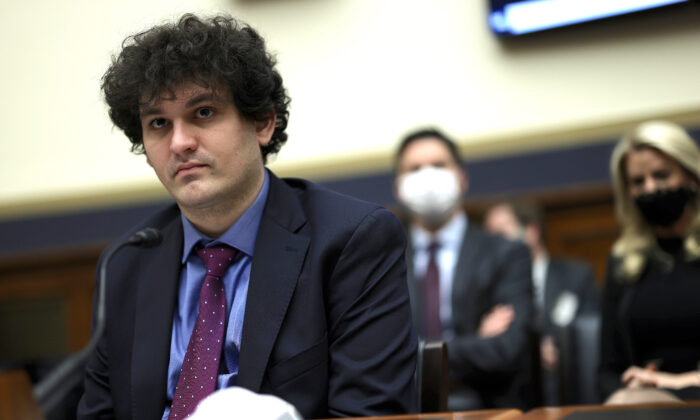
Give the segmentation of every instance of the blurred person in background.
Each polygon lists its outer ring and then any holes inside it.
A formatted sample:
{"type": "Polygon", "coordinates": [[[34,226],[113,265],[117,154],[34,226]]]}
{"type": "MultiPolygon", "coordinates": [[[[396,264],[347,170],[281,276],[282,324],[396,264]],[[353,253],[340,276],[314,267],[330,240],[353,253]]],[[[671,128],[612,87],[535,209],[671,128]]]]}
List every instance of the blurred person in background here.
{"type": "Polygon", "coordinates": [[[406,211],[408,221],[409,247],[407,254],[408,278],[414,322],[421,338],[427,340],[443,340],[447,342],[450,374],[452,381],[448,403],[449,410],[465,410],[494,407],[528,407],[528,400],[521,392],[529,382],[527,375],[532,310],[529,253],[525,246],[485,232],[472,224],[462,208],[461,199],[468,189],[468,175],[461,164],[455,143],[440,131],[429,129],[413,132],[404,138],[397,149],[395,172],[395,195],[406,211]]]}
{"type": "Polygon", "coordinates": [[[534,206],[521,203],[505,201],[492,206],[486,213],[484,220],[484,226],[488,231],[500,234],[513,241],[522,241],[529,247],[533,263],[532,267],[533,299],[535,314],[535,325],[540,336],[540,360],[542,371],[543,398],[546,405],[559,405],[563,402],[559,391],[560,345],[557,341],[557,327],[567,327],[582,315],[598,315],[599,306],[594,274],[590,266],[570,259],[560,258],[550,258],[545,245],[542,210],[534,206]]]}
{"type": "Polygon", "coordinates": [[[697,370],[700,357],[700,251],[700,220],[698,190],[700,175],[700,151],[688,133],[678,125],[662,121],[644,122],[624,136],[614,149],[611,159],[611,170],[618,218],[622,228],[621,235],[615,243],[609,260],[603,296],[600,381],[602,393],[607,396],[619,389],[607,402],[614,403],[660,400],[673,396],[683,399],[700,399],[700,377],[697,370]]]}

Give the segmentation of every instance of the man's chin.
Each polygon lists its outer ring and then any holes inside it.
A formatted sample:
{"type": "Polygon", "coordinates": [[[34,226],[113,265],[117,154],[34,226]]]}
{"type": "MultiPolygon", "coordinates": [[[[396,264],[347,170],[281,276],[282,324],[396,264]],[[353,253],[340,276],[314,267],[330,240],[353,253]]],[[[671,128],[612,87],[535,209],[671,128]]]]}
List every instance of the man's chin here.
{"type": "Polygon", "coordinates": [[[192,185],[189,185],[179,191],[171,191],[171,194],[175,199],[179,206],[190,209],[205,208],[212,202],[212,194],[208,191],[196,187],[192,185]]]}

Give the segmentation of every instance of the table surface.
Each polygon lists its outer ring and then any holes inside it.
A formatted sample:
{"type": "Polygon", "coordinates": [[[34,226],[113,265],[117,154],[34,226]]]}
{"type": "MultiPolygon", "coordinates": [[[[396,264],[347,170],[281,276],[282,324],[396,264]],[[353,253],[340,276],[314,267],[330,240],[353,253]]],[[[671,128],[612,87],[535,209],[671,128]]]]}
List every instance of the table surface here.
{"type": "Polygon", "coordinates": [[[362,417],[363,420],[512,420],[522,418],[522,411],[515,409],[489,409],[487,410],[480,410],[464,412],[431,413],[423,414],[394,415],[390,416],[362,417]]]}
{"type": "MultiPolygon", "coordinates": [[[[628,411],[633,410],[657,411],[660,416],[655,418],[664,418],[669,416],[662,416],[664,410],[688,409],[698,413],[696,418],[700,418],[700,401],[689,401],[691,402],[667,403],[649,403],[622,405],[595,405],[575,406],[547,407],[537,408],[529,411],[517,419],[522,420],[556,420],[563,419],[575,413],[580,416],[580,413],[598,412],[598,417],[604,412],[610,413],[624,410],[628,411]]],[[[634,417],[626,416],[628,419],[634,417]]]]}
{"type": "Polygon", "coordinates": [[[357,418],[364,420],[517,420],[558,420],[573,415],[572,420],[580,420],[587,419],[589,413],[591,419],[599,418],[627,420],[633,419],[642,414],[645,419],[685,418],[700,419],[700,401],[687,401],[683,402],[646,403],[622,405],[586,405],[536,408],[525,413],[516,409],[494,409],[459,412],[433,413],[367,417],[357,418]]]}

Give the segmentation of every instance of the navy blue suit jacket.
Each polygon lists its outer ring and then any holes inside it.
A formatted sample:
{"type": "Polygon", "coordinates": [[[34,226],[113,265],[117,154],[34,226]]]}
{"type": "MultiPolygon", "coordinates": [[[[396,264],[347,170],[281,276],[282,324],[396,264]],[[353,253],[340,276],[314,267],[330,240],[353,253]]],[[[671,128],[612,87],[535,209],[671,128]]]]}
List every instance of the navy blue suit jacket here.
{"type": "MultiPolygon", "coordinates": [[[[306,181],[295,179],[280,180],[271,174],[269,195],[259,230],[254,253],[240,351],[238,385],[256,392],[276,395],[294,404],[305,418],[340,416],[366,416],[414,411],[414,375],[417,340],[412,326],[404,257],[405,237],[401,224],[389,211],[378,206],[337,194],[306,181]]],[[[106,331],[87,367],[84,394],[78,409],[79,419],[160,419],[166,404],[166,386],[173,315],[176,305],[183,237],[179,209],[173,205],[136,227],[131,233],[148,225],[162,231],[164,242],[157,247],[148,249],[129,247],[114,255],[108,270],[106,331]]]]}

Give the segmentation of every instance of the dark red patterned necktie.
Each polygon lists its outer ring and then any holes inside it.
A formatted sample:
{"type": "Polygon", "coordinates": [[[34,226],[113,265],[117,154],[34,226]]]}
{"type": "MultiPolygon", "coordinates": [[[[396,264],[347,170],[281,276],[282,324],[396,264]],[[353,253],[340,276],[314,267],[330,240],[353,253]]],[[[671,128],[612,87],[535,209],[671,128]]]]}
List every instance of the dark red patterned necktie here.
{"type": "Polygon", "coordinates": [[[437,251],[439,247],[438,243],[432,242],[429,247],[429,261],[423,284],[424,288],[423,294],[425,301],[425,332],[426,338],[433,339],[440,338],[442,333],[442,327],[440,317],[440,281],[439,270],[436,259],[437,251]]]}
{"type": "Polygon", "coordinates": [[[193,411],[199,402],[215,390],[224,337],[226,308],[224,288],[222,277],[234,258],[236,250],[225,245],[217,245],[212,247],[199,249],[197,253],[204,262],[206,269],[206,275],[200,292],[199,313],[185,355],[174,395],[168,420],[187,418],[193,411]]]}

